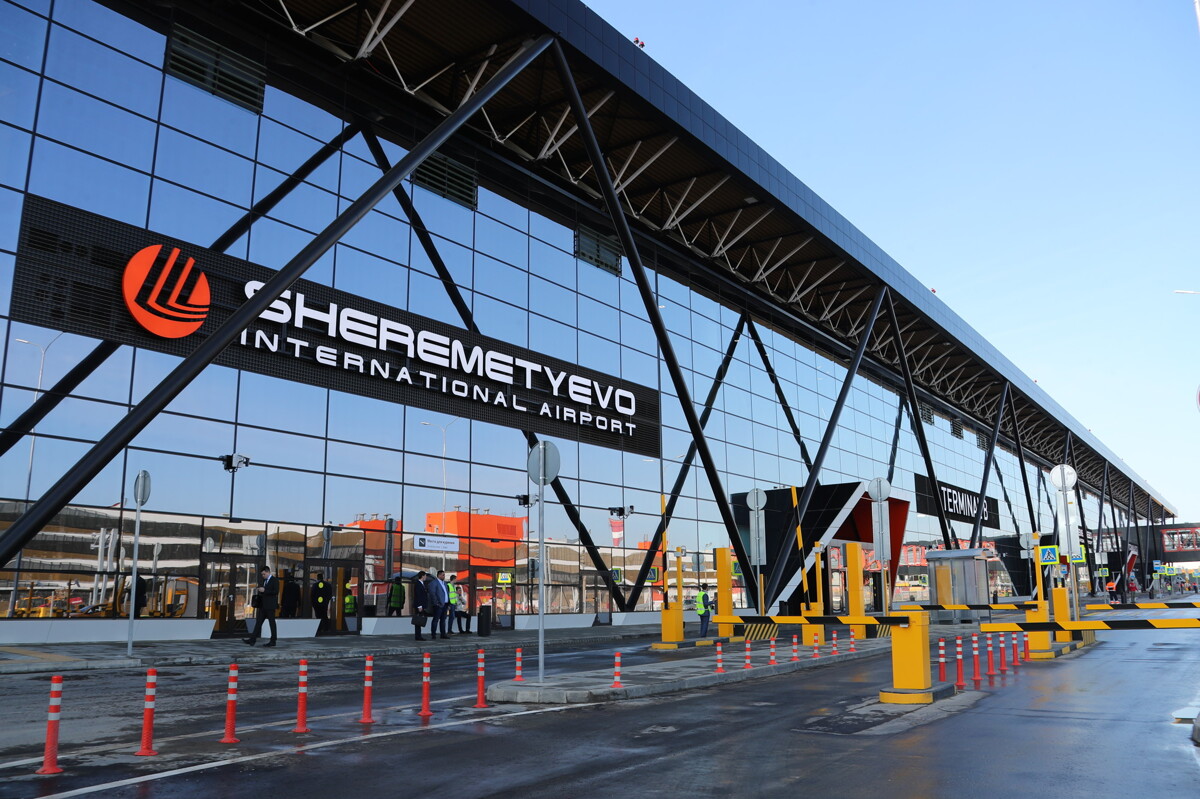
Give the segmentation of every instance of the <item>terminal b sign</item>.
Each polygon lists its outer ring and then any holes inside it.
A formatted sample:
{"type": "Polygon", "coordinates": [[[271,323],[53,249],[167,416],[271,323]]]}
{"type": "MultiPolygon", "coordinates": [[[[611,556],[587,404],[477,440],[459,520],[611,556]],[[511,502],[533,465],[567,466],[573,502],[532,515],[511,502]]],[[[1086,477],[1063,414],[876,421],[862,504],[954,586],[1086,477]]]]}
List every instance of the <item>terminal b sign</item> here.
{"type": "MultiPolygon", "coordinates": [[[[654,389],[316,282],[299,279],[254,320],[213,363],[292,381],[653,457],[660,457],[660,396],[654,389]]],[[[25,196],[9,314],[15,321],[185,357],[276,274],[271,268],[40,197],[25,196]]]]}

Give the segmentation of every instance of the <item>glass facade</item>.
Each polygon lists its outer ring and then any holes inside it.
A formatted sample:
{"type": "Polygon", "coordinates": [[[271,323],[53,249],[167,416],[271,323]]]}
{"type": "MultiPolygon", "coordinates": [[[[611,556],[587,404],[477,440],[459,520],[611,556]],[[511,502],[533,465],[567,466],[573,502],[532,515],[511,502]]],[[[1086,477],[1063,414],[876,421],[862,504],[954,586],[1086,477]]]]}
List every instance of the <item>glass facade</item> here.
{"type": "MultiPolygon", "coordinates": [[[[529,564],[538,536],[514,495],[529,493],[526,439],[519,430],[219,366],[210,366],[76,496],[70,506],[0,576],[0,609],[15,615],[58,615],[88,606],[96,616],[121,612],[112,598],[129,572],[133,477],[144,468],[155,477],[142,531],[142,563],[154,558],[153,614],[240,617],[250,563],[268,561],[307,579],[315,568],[331,579],[338,568],[363,606],[381,604],[389,575],[436,567],[467,576],[471,609],[489,603],[501,618],[537,611],[529,564]],[[460,539],[451,554],[419,549],[414,538],[423,533],[460,539]],[[248,455],[252,465],[231,474],[217,460],[228,452],[248,455]]],[[[261,115],[163,73],[166,36],[95,3],[0,1],[0,348],[0,425],[7,425],[97,345],[97,340],[13,321],[9,309],[24,194],[36,195],[206,247],[345,126],[341,119],[267,84],[261,115]]],[[[489,185],[483,180],[474,210],[404,183],[481,334],[651,388],[662,397],[661,459],[559,438],[562,486],[618,583],[630,586],[693,440],[627,263],[618,275],[575,257],[575,226],[545,213],[523,187],[489,185]],[[613,506],[637,509],[618,526],[613,506]]],[[[0,524],[8,525],[180,361],[174,356],[122,346],[26,437],[0,457],[0,524]]],[[[766,366],[750,339],[743,334],[704,428],[725,494],[758,487],[803,486],[809,470],[766,366]]],[[[389,196],[312,267],[304,278],[461,328],[465,323],[396,199],[389,196]]],[[[914,474],[926,471],[907,411],[895,387],[857,376],[820,476],[823,484],[888,477],[900,498],[914,499],[914,474]]],[[[356,135],[225,252],[276,269],[290,259],[382,173],[362,137],[356,135]]],[[[741,296],[694,288],[682,278],[692,267],[678,253],[647,242],[642,253],[673,348],[695,402],[703,402],[746,307],[741,296]]],[[[821,353],[803,334],[758,322],[758,330],[806,447],[815,453],[846,375],[845,365],[821,353]]],[[[548,493],[544,509],[549,612],[612,613],[612,600],[565,507],[548,493]]],[[[688,559],[689,592],[702,579],[715,580],[711,550],[730,544],[708,480],[697,462],[691,466],[668,526],[669,546],[707,554],[700,574],[688,559]]],[[[988,435],[939,414],[925,425],[939,481],[978,491],[988,435]]],[[[1017,456],[1000,447],[986,493],[999,501],[999,525],[984,538],[1014,542],[1031,528],[1017,456]]],[[[911,504],[905,535],[915,565],[921,548],[941,545],[938,523],[911,504]]],[[[1043,466],[1027,465],[1040,530],[1054,530],[1055,496],[1043,466]]],[[[1124,525],[1123,512],[1084,492],[1081,507],[1087,530],[1124,525]]],[[[1029,593],[996,564],[993,589],[1029,593]]],[[[642,592],[639,611],[662,606],[661,572],[658,585],[642,592]]],[[[383,142],[392,164],[404,154],[400,145],[383,142]]],[[[969,525],[954,522],[956,535],[969,538],[969,525]]]]}

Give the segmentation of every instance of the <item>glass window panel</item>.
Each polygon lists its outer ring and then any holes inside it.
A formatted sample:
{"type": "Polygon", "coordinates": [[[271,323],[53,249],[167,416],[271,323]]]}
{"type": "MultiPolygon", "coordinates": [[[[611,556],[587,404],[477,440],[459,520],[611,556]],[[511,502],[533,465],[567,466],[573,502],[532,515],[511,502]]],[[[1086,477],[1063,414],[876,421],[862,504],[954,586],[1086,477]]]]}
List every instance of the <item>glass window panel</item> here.
{"type": "Polygon", "coordinates": [[[584,331],[579,331],[579,364],[612,375],[618,375],[620,371],[620,347],[614,342],[594,336],[584,331]]]}
{"type": "Polygon", "coordinates": [[[268,84],[264,93],[263,115],[327,141],[333,138],[341,131],[343,123],[337,117],[317,108],[293,95],[268,84]]]}
{"type": "Polygon", "coordinates": [[[345,524],[354,520],[361,514],[378,515],[382,518],[385,514],[398,515],[402,493],[402,486],[394,483],[331,476],[326,479],[326,491],[328,498],[325,514],[336,523],[345,524]]]}
{"type": "Polygon", "coordinates": [[[395,262],[404,264],[409,262],[409,225],[396,218],[376,210],[369,213],[342,237],[342,242],[367,252],[377,253],[395,262]]]}
{"type": "Polygon", "coordinates": [[[470,465],[449,455],[444,459],[440,457],[431,457],[409,453],[405,458],[405,469],[404,474],[405,482],[411,485],[425,485],[465,493],[469,487],[470,465]]]}
{"type": "Polygon", "coordinates": [[[107,103],[47,81],[43,89],[37,124],[37,133],[92,152],[134,168],[148,171],[151,165],[155,136],[155,126],[153,122],[107,103]]]}
{"type": "Polygon", "coordinates": [[[23,195],[11,190],[0,188],[0,249],[16,250],[23,195]]]}
{"type": "MultiPolygon", "coordinates": [[[[574,234],[572,229],[549,219],[536,212],[530,211],[529,218],[531,235],[565,252],[572,251],[574,244],[574,234]]],[[[532,246],[538,243],[533,241],[532,246]]]]}
{"type": "MultiPolygon", "coordinates": [[[[321,231],[333,221],[337,214],[337,198],[333,193],[308,183],[303,183],[292,188],[268,213],[271,217],[313,232],[321,231]]],[[[259,167],[256,174],[254,194],[256,203],[271,192],[286,179],[285,175],[277,171],[259,167]]]]}
{"type": "MultiPolygon", "coordinates": [[[[285,176],[290,174],[305,162],[323,146],[323,142],[266,118],[262,118],[259,135],[258,161],[274,170],[259,177],[256,191],[261,195],[271,192],[285,176]]],[[[330,191],[337,191],[339,178],[339,157],[335,154],[321,164],[306,180],[330,191]]]]}
{"type": "Polygon", "coordinates": [[[572,325],[577,324],[576,299],[574,293],[560,286],[533,276],[530,280],[530,309],[551,317],[565,324],[572,325]]]}
{"type": "MultiPolygon", "coordinates": [[[[9,314],[9,306],[11,294],[15,257],[8,253],[0,252],[0,316],[9,314]]],[[[3,338],[0,334],[0,344],[4,343],[3,338]]]]}
{"type": "Polygon", "coordinates": [[[590,297],[614,307],[618,305],[621,283],[620,279],[608,271],[584,262],[580,261],[578,270],[579,286],[580,295],[590,297]]]}
{"type": "MultiPolygon", "coordinates": [[[[443,238],[433,236],[432,241],[437,254],[445,264],[456,284],[462,287],[470,288],[473,284],[473,253],[465,247],[453,243],[443,238]]],[[[412,241],[411,266],[416,269],[437,278],[438,274],[419,239],[414,237],[412,241]]],[[[441,293],[446,293],[444,288],[441,293]]]]}
{"type": "MultiPolygon", "coordinates": [[[[237,372],[231,368],[209,365],[167,406],[167,410],[230,421],[234,419],[235,404],[237,397],[237,372]]],[[[182,361],[178,357],[146,350],[138,350],[134,375],[133,402],[139,401],[182,361]]]]}
{"type": "Polygon", "coordinates": [[[323,475],[262,466],[252,466],[237,472],[234,506],[234,514],[239,517],[275,521],[302,521],[322,518],[323,502],[323,475]]]}
{"type": "Polygon", "coordinates": [[[471,443],[471,457],[474,462],[522,469],[526,468],[528,449],[527,441],[520,430],[474,421],[471,443]]]}
{"type": "MultiPolygon", "coordinates": [[[[658,353],[658,341],[654,336],[654,328],[645,320],[632,317],[627,313],[622,313],[620,317],[620,342],[626,346],[642,350],[643,353],[658,353]]],[[[682,362],[685,367],[691,359],[689,357],[688,362],[682,362]]]]}
{"type": "MultiPolygon", "coordinates": [[[[340,162],[341,166],[338,192],[344,199],[341,204],[342,210],[365,193],[382,175],[382,171],[371,157],[367,162],[343,153],[340,162]]],[[[377,205],[380,210],[398,218],[407,219],[399,202],[393,195],[389,194],[377,205]]],[[[401,188],[411,196],[411,187],[405,182],[401,188]]]]}
{"type": "MultiPolygon", "coordinates": [[[[27,480],[31,483],[30,497],[38,497],[45,493],[63,474],[67,466],[75,463],[85,455],[91,444],[39,436],[36,441],[33,467],[30,471],[28,440],[12,448],[0,458],[0,484],[3,488],[3,494],[24,497],[27,480]]],[[[122,458],[116,457],[72,499],[77,503],[108,506],[119,500],[122,458]]]]}
{"type": "Polygon", "coordinates": [[[594,334],[617,340],[620,328],[620,313],[616,309],[581,294],[578,299],[579,325],[594,334]]]}
{"type": "Polygon", "coordinates": [[[477,294],[474,303],[474,314],[476,323],[483,334],[522,347],[528,347],[528,315],[525,310],[477,294]]]}
{"type": "Polygon", "coordinates": [[[46,75],[68,85],[110,101],[148,117],[156,116],[163,74],[156,69],[80,35],[57,26],[52,26],[49,50],[46,61],[46,75]]]}
{"type": "Polygon", "coordinates": [[[327,472],[367,477],[379,480],[399,481],[402,477],[403,461],[403,453],[366,446],[359,446],[337,442],[329,442],[328,449],[327,472]]]}
{"type": "Polygon", "coordinates": [[[322,439],[264,430],[240,425],[237,432],[237,452],[248,456],[254,464],[268,464],[320,471],[324,466],[324,443],[322,439]]]}
{"type": "Polygon", "coordinates": [[[247,156],[254,155],[258,126],[258,117],[250,111],[178,79],[171,78],[164,82],[161,120],[163,124],[247,156]]]}
{"type": "Polygon", "coordinates": [[[658,385],[657,375],[658,369],[658,363],[657,359],[639,352],[625,348],[621,349],[622,364],[621,377],[648,387],[654,388],[658,385]]]}
{"type": "Polygon", "coordinates": [[[249,160],[192,137],[164,128],[160,133],[155,174],[190,188],[222,198],[239,205],[249,206],[252,195],[253,163],[249,160]]]}
{"type": "Polygon", "coordinates": [[[84,2],[55,3],[54,12],[55,21],[150,63],[161,64],[165,46],[164,36],[139,24],[130,18],[108,9],[97,3],[84,2]]]}
{"type": "Polygon", "coordinates": [[[561,324],[537,315],[530,315],[529,320],[531,348],[541,353],[562,359],[570,363],[578,363],[577,338],[576,328],[561,324]]]}
{"type": "Polygon", "coordinates": [[[329,392],[329,437],[348,441],[375,444],[386,447],[401,448],[404,442],[404,425],[405,407],[399,404],[338,392],[329,392]]]}
{"type": "MultiPolygon", "coordinates": [[[[429,319],[435,319],[448,324],[462,327],[462,318],[446,293],[445,285],[435,277],[420,274],[420,272],[409,272],[409,310],[429,319]]],[[[485,335],[494,336],[491,332],[485,329],[477,316],[475,321],[485,335]]],[[[469,305],[471,293],[467,292],[464,297],[469,305]]]]}
{"type": "Polygon", "coordinates": [[[243,371],[241,377],[238,422],[315,435],[324,435],[328,390],[243,371]]]}
{"type": "Polygon", "coordinates": [[[499,195],[481,186],[478,190],[478,198],[477,207],[479,212],[521,231],[527,230],[529,225],[529,211],[522,205],[499,195]]]}
{"type": "MultiPolygon", "coordinates": [[[[241,208],[161,180],[155,180],[153,184],[149,227],[156,232],[173,236],[205,246],[209,245],[240,219],[245,212],[241,208]]],[[[238,241],[224,251],[237,257],[246,257],[246,237],[242,236],[238,241]]]]}
{"type": "Polygon", "coordinates": [[[335,286],[339,289],[402,309],[408,307],[407,295],[408,269],[349,247],[338,245],[336,255],[336,265],[335,286]]]}
{"type": "Polygon", "coordinates": [[[528,274],[522,270],[512,267],[486,256],[477,254],[475,260],[475,276],[474,287],[477,292],[481,292],[521,307],[527,307],[529,300],[528,284],[529,278],[528,274]]]}
{"type": "Polygon", "coordinates": [[[32,129],[34,120],[39,82],[37,75],[14,66],[0,62],[0,85],[4,91],[4,102],[0,104],[0,120],[13,124],[25,129],[32,129]]]}
{"type": "Polygon", "coordinates": [[[47,24],[46,20],[18,7],[5,3],[0,5],[0,58],[10,61],[33,70],[40,69],[44,48],[47,24]]]}
{"type": "Polygon", "coordinates": [[[473,243],[474,215],[471,210],[423,189],[416,189],[413,194],[413,202],[417,211],[428,230],[432,233],[449,238],[461,244],[469,246],[473,243]]]}
{"type": "MultiPolygon", "coordinates": [[[[126,415],[128,409],[124,406],[68,397],[61,401],[34,429],[39,433],[95,441],[106,433],[126,415]]],[[[33,392],[20,392],[12,388],[4,390],[5,405],[13,404],[22,410],[30,406],[34,398],[33,392]]]]}
{"type": "Polygon", "coordinates": [[[475,233],[475,244],[477,250],[525,270],[528,263],[529,244],[527,235],[523,232],[496,221],[484,215],[479,215],[476,220],[475,233]]]}
{"type": "MultiPolygon", "coordinates": [[[[280,269],[285,265],[313,239],[313,234],[268,218],[256,221],[249,234],[249,244],[250,260],[273,269],[280,269]]],[[[303,274],[304,279],[332,286],[334,257],[332,250],[327,252],[303,274]]]]}
{"type": "MultiPolygon", "coordinates": [[[[220,455],[234,452],[234,427],[230,424],[165,413],[158,415],[132,442],[132,446],[191,454],[206,455],[215,458],[220,455]]],[[[214,460],[213,469],[220,467],[214,460]]]]}
{"type": "MultiPolygon", "coordinates": [[[[535,240],[530,240],[530,272],[571,289],[575,289],[577,282],[577,263],[571,252],[573,241],[568,242],[567,252],[535,240]]],[[[590,269],[595,267],[585,265],[590,269]]]]}
{"type": "Polygon", "coordinates": [[[138,226],[145,224],[150,177],[42,139],[36,139],[32,169],[29,183],[31,192],[138,226]]]}

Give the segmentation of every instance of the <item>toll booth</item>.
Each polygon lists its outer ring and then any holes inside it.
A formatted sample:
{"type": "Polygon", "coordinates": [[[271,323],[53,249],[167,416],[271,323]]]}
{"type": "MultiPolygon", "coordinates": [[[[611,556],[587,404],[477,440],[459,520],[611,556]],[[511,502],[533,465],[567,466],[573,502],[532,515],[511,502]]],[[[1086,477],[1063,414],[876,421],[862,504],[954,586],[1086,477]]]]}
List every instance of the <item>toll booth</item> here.
{"type": "MultiPolygon", "coordinates": [[[[987,604],[990,600],[988,596],[987,565],[985,550],[981,548],[951,550],[928,550],[925,556],[928,563],[931,604],[987,604]]],[[[977,621],[982,612],[967,610],[940,610],[932,612],[931,623],[971,623],[977,621]]]]}

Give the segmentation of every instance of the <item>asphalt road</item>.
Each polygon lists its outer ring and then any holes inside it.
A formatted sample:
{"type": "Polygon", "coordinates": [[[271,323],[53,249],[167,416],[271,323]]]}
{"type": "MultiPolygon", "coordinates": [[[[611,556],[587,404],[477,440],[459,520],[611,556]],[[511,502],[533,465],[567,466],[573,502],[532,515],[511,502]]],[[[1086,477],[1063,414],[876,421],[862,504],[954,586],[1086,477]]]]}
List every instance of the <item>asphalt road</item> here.
{"type": "MultiPolygon", "coordinates": [[[[878,688],[888,680],[889,659],[878,658],[683,694],[568,709],[510,706],[474,709],[473,662],[436,671],[434,716],[424,723],[417,715],[419,661],[381,659],[377,669],[376,724],[359,725],[361,668],[359,663],[314,663],[311,734],[294,735],[294,674],[281,675],[282,667],[245,668],[238,745],[220,745],[222,676],[211,667],[161,677],[158,758],[135,758],[138,724],[127,694],[139,694],[141,674],[99,672],[64,696],[64,775],[35,778],[41,748],[28,740],[29,729],[44,730],[45,680],[4,680],[5,725],[0,730],[0,796],[206,797],[284,795],[292,799],[419,794],[488,797],[662,796],[667,797],[885,796],[906,799],[1013,797],[1031,793],[1055,797],[1195,797],[1200,780],[1200,751],[1189,741],[1190,725],[1172,724],[1172,711],[1200,701],[1200,635],[1184,629],[1101,634],[1101,644],[1055,661],[1028,664],[1017,674],[918,711],[875,703],[878,688]],[[120,781],[158,775],[155,779],[124,785],[120,781]]],[[[593,668],[611,661],[611,647],[548,657],[548,670],[593,668]]],[[[626,663],[663,656],[622,648],[626,663]]]]}

